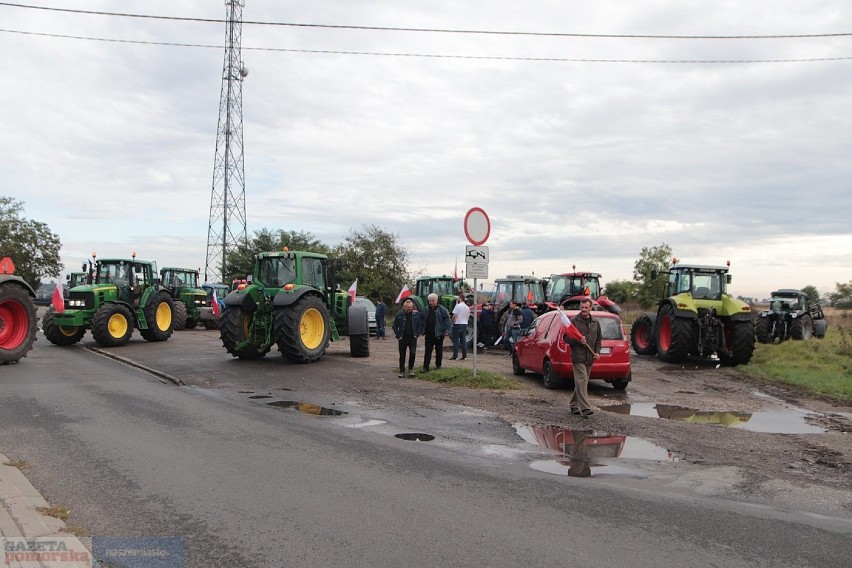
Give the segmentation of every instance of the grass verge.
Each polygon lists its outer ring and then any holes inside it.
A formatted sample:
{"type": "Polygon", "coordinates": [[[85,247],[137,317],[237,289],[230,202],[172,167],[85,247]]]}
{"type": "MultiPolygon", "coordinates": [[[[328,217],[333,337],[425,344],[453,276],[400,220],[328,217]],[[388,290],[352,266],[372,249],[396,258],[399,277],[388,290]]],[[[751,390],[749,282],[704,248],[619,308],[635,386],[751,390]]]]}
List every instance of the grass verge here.
{"type": "Polygon", "coordinates": [[[448,369],[434,370],[418,373],[416,378],[455,387],[461,387],[483,389],[506,390],[514,390],[520,388],[520,382],[499,374],[478,369],[475,378],[471,369],[458,368],[448,369]]]}
{"type": "Polygon", "coordinates": [[[754,354],[749,364],[738,368],[747,374],[760,380],[787,384],[812,393],[829,398],[846,402],[852,402],[852,325],[844,323],[838,326],[830,326],[824,338],[805,341],[788,341],[778,344],[756,344],[754,354]]]}

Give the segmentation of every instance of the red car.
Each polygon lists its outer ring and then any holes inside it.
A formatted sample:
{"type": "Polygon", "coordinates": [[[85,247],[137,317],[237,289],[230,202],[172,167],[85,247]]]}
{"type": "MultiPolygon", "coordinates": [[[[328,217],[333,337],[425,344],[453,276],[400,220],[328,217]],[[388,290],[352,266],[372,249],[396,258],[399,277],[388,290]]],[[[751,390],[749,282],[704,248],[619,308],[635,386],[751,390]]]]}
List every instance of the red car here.
{"type": "MultiPolygon", "coordinates": [[[[522,335],[518,341],[512,356],[514,375],[523,375],[527,370],[543,375],[543,385],[549,389],[559,388],[566,379],[573,381],[573,370],[570,347],[563,338],[566,329],[558,311],[551,311],[538,317],[522,335]]],[[[602,311],[593,311],[592,315],[600,324],[602,333],[601,356],[591,367],[590,379],[608,382],[616,389],[623,390],[632,379],[630,357],[630,342],[618,314],[602,311]]],[[[577,314],[576,310],[563,312],[570,318],[577,314]]]]}

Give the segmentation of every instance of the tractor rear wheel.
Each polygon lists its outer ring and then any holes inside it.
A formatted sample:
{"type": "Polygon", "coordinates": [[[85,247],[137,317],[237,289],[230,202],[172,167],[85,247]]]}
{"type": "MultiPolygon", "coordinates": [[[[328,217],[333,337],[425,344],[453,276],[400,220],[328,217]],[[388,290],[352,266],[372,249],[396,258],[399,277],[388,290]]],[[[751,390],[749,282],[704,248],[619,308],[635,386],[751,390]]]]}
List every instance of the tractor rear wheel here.
{"type": "Polygon", "coordinates": [[[173,320],[173,328],[176,330],[180,330],[186,328],[187,316],[187,308],[185,302],[176,299],[173,303],[174,307],[173,320]]]}
{"type": "Polygon", "coordinates": [[[253,322],[255,313],[246,311],[237,306],[227,306],[221,313],[218,320],[221,340],[228,353],[241,359],[257,359],[262,357],[268,352],[268,348],[264,351],[259,350],[258,345],[251,343],[238,347],[238,344],[245,342],[252,337],[253,322]]]}
{"type": "Polygon", "coordinates": [[[282,356],[291,361],[298,362],[312,362],[318,360],[325,352],[330,334],[329,313],[324,303],[315,295],[304,295],[290,306],[279,309],[275,316],[275,339],[282,356]]]}
{"type": "Polygon", "coordinates": [[[755,325],[755,332],[757,341],[761,343],[767,344],[772,342],[772,330],[771,319],[768,317],[759,317],[755,325]]]}
{"type": "Polygon", "coordinates": [[[735,366],[741,364],[747,364],[750,360],[753,353],[755,342],[755,329],[752,321],[735,321],[726,325],[726,340],[732,351],[732,356],[726,356],[720,353],[720,359],[721,363],[727,366],[735,366]]]}
{"type": "Polygon", "coordinates": [[[631,344],[634,351],[640,355],[654,355],[656,352],[656,343],[653,334],[653,323],[651,317],[647,314],[643,314],[636,319],[631,328],[631,344]]]}
{"type": "Polygon", "coordinates": [[[35,305],[27,290],[19,284],[8,283],[0,285],[0,365],[14,363],[27,355],[36,339],[37,327],[37,314],[35,305]]]}
{"type": "Polygon", "coordinates": [[[170,295],[164,292],[152,293],[148,301],[145,306],[144,313],[147,324],[147,330],[139,330],[145,340],[153,342],[166,341],[172,334],[174,329],[173,325],[174,303],[170,295]]]}
{"type": "Polygon", "coordinates": [[[125,345],[129,340],[133,332],[133,316],[129,308],[121,304],[108,303],[104,305],[96,311],[91,320],[92,334],[96,342],[103,347],[117,347],[125,345]]]}
{"type": "Polygon", "coordinates": [[[792,321],[791,328],[791,338],[798,340],[808,340],[812,338],[813,334],[813,323],[810,315],[804,315],[792,321]]]}
{"type": "Polygon", "coordinates": [[[85,334],[86,331],[85,327],[67,326],[60,326],[54,323],[54,319],[56,314],[53,308],[49,308],[47,312],[42,319],[42,330],[45,336],[51,343],[61,346],[66,346],[74,344],[80,341],[85,334]]]}
{"type": "Polygon", "coordinates": [[[675,314],[674,309],[670,304],[665,304],[660,307],[658,318],[657,354],[660,359],[667,362],[680,362],[686,359],[689,354],[690,347],[693,343],[693,334],[692,325],[690,321],[675,314]]]}

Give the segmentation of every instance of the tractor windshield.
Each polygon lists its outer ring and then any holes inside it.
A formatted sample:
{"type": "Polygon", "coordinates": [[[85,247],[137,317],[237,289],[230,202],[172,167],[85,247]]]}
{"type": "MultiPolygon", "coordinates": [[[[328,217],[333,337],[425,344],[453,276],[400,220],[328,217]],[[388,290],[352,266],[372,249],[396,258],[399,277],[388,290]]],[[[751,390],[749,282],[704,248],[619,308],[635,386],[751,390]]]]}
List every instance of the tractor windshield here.
{"type": "Polygon", "coordinates": [[[192,271],[186,271],[163,269],[163,285],[170,288],[189,287],[197,287],[197,274],[192,271]]]}
{"type": "Polygon", "coordinates": [[[716,273],[694,273],[692,277],[692,294],[695,299],[719,299],[723,287],[721,284],[723,275],[716,273]]]}
{"type": "Polygon", "coordinates": [[[557,275],[551,275],[548,284],[547,297],[554,302],[559,302],[565,299],[575,296],[590,296],[596,300],[600,295],[600,287],[599,280],[593,277],[578,275],[571,276],[557,275]]]}
{"type": "Polygon", "coordinates": [[[117,286],[125,286],[130,283],[131,275],[130,265],[124,261],[107,263],[99,263],[97,269],[96,284],[113,284],[117,286]]]}
{"type": "Polygon", "coordinates": [[[296,280],[296,265],[295,258],[289,257],[267,257],[262,259],[261,258],[258,277],[261,283],[267,286],[276,287],[281,287],[296,280]]]}

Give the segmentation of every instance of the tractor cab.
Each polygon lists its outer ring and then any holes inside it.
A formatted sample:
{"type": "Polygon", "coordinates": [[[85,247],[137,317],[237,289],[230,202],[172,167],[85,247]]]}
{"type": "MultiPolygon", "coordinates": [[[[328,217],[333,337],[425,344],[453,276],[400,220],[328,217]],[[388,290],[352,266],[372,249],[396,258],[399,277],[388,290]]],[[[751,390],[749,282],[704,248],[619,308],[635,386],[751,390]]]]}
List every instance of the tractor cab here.
{"type": "Polygon", "coordinates": [[[427,299],[429,294],[433,293],[437,294],[439,304],[445,307],[451,313],[456,304],[458,296],[458,291],[461,281],[445,275],[443,276],[430,276],[418,278],[415,283],[415,287],[414,294],[408,298],[415,302],[415,307],[419,310],[424,310],[427,305],[427,299]]]}
{"type": "Polygon", "coordinates": [[[538,316],[548,310],[545,299],[544,287],[541,279],[533,276],[509,275],[504,278],[496,279],[491,301],[494,307],[494,312],[500,317],[504,313],[510,302],[514,302],[519,305],[526,303],[538,316]]]}
{"type": "Polygon", "coordinates": [[[546,300],[551,309],[561,308],[566,309],[579,309],[580,301],[584,298],[591,298],[593,303],[593,310],[603,310],[618,314],[622,311],[618,305],[603,294],[602,287],[600,283],[601,275],[593,272],[577,271],[574,265],[572,273],[552,274],[546,281],[546,300]]]}
{"type": "Polygon", "coordinates": [[[670,297],[686,293],[690,294],[694,300],[706,300],[719,301],[726,292],[726,285],[732,281],[727,266],[689,265],[672,265],[669,270],[666,296],[670,297]]]}

